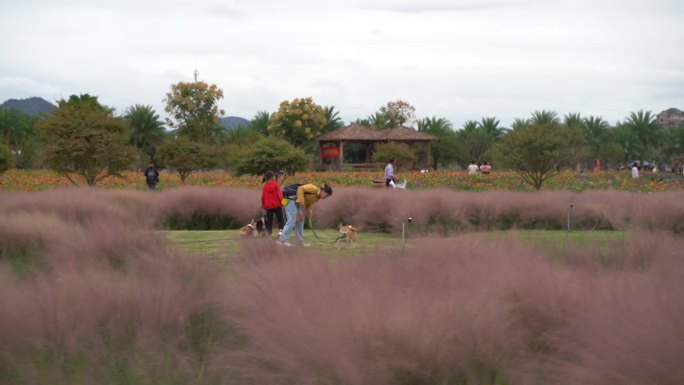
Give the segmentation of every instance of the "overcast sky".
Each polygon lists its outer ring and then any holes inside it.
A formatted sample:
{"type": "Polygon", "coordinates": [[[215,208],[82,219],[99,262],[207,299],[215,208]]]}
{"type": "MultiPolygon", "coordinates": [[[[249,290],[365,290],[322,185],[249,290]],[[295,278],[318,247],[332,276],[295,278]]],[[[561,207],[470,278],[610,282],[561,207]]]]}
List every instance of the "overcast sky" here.
{"type": "Polygon", "coordinates": [[[684,1],[674,0],[214,0],[0,0],[0,101],[38,96],[52,102],[74,94],[89,93],[120,113],[133,104],[151,105],[164,118],[164,98],[172,83],[191,81],[196,68],[201,80],[218,85],[226,93],[220,104],[226,115],[251,119],[257,111],[276,111],[281,101],[311,96],[318,105],[334,107],[346,123],[370,115],[389,101],[401,99],[415,105],[417,117],[447,117],[457,129],[467,120],[495,116],[507,127],[517,117],[529,117],[534,110],[555,110],[560,116],[571,112],[599,116],[613,123],[640,109],[659,112],[672,106],[684,110],[684,1]]]}

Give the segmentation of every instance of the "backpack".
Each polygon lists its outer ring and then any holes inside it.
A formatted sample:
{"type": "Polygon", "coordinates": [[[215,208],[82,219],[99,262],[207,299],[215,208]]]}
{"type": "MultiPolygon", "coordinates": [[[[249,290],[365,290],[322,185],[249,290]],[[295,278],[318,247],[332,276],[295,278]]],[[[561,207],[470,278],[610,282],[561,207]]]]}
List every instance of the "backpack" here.
{"type": "Polygon", "coordinates": [[[147,172],[146,173],[146,179],[151,182],[156,181],[155,169],[153,168],[148,168],[147,172]]]}
{"type": "Polygon", "coordinates": [[[297,195],[297,191],[300,186],[302,186],[302,184],[294,183],[296,184],[291,184],[283,187],[282,191],[284,197],[294,197],[297,195]]]}

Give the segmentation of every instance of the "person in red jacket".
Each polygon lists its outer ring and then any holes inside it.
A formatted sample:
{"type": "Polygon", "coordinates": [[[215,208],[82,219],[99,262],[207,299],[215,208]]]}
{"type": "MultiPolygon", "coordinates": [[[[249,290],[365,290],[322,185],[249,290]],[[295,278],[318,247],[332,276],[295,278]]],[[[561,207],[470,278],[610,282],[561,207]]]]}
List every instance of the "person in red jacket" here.
{"type": "Polygon", "coordinates": [[[284,224],[282,205],[283,196],[281,188],[272,171],[265,172],[262,182],[266,182],[265,183],[262,189],[262,207],[266,213],[266,220],[265,224],[269,237],[272,233],[273,221],[274,214],[277,219],[281,230],[282,231],[284,224]]]}

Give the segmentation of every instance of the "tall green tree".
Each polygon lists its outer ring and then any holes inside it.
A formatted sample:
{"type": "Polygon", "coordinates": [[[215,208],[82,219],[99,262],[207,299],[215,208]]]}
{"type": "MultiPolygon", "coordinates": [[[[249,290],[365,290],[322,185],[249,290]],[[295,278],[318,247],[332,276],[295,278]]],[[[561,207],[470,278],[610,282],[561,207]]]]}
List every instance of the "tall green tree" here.
{"type": "Polygon", "coordinates": [[[216,133],[220,117],[225,112],[218,107],[218,101],[224,97],[223,91],[214,84],[209,84],[203,81],[198,81],[196,72],[194,82],[180,82],[172,85],[164,100],[166,104],[165,110],[173,119],[167,118],[167,123],[176,129],[179,136],[188,138],[192,140],[207,143],[213,142],[217,139],[211,136],[216,133]]]}
{"type": "Polygon", "coordinates": [[[500,121],[494,117],[486,117],[482,118],[478,125],[479,128],[485,136],[492,138],[493,141],[497,141],[501,139],[506,131],[503,128],[499,127],[500,121]]]}
{"type": "Polygon", "coordinates": [[[622,123],[618,123],[614,130],[612,130],[611,135],[612,139],[617,145],[620,150],[621,155],[621,161],[626,164],[635,159],[639,158],[641,154],[645,153],[645,150],[635,131],[631,125],[622,123]]]}
{"type": "Polygon", "coordinates": [[[297,98],[291,101],[285,101],[281,102],[279,109],[272,117],[269,123],[268,130],[270,134],[286,139],[295,146],[303,147],[314,137],[321,134],[323,128],[327,123],[324,109],[312,101],[312,98],[297,98]]]}
{"type": "Polygon", "coordinates": [[[458,161],[460,146],[457,136],[450,121],[444,118],[431,117],[433,118],[425,118],[418,121],[418,130],[435,136],[439,139],[431,144],[432,166],[435,171],[440,165],[445,166],[458,161]]]}
{"type": "Polygon", "coordinates": [[[326,118],[326,123],[322,129],[322,133],[325,133],[333,131],[343,126],[343,121],[339,116],[339,112],[335,110],[334,106],[325,106],[324,111],[326,118]]]}
{"type": "Polygon", "coordinates": [[[680,125],[670,129],[666,131],[665,136],[663,151],[663,155],[664,161],[668,162],[674,157],[684,156],[684,125],[680,125]]]}
{"type": "Polygon", "coordinates": [[[379,112],[384,115],[387,120],[387,128],[393,128],[400,125],[408,127],[415,127],[417,121],[415,113],[415,107],[408,102],[399,99],[397,100],[388,102],[385,106],[380,107],[379,112]]]}
{"type": "Polygon", "coordinates": [[[614,140],[614,136],[607,121],[600,117],[592,116],[583,119],[583,129],[585,141],[587,148],[587,162],[592,162],[598,159],[604,164],[618,163],[623,161],[623,155],[619,144],[614,140]]]}
{"type": "Polygon", "coordinates": [[[129,127],[123,118],[115,117],[112,109],[102,105],[98,102],[97,98],[86,94],[77,96],[73,95],[67,100],[59,100],[58,108],[54,110],[51,116],[40,122],[40,127],[47,139],[46,152],[46,163],[56,171],[65,175],[74,185],[79,184],[72,176],[80,175],[90,187],[102,180],[111,176],[120,176],[120,172],[129,166],[135,154],[135,150],[127,142],[129,138],[129,127]]]}
{"type": "Polygon", "coordinates": [[[461,130],[457,132],[457,139],[462,149],[459,159],[461,164],[465,164],[470,161],[483,162],[487,152],[495,142],[495,133],[486,131],[481,127],[480,123],[474,120],[467,120],[464,124],[461,130]]]}
{"type": "Polygon", "coordinates": [[[510,131],[496,146],[494,152],[496,161],[502,166],[515,170],[524,182],[532,186],[537,190],[541,189],[544,182],[562,167],[574,162],[582,145],[583,136],[579,130],[565,127],[558,124],[545,124],[541,125],[533,124],[526,129],[510,131]]]}
{"type": "Polygon", "coordinates": [[[389,119],[388,115],[384,113],[380,112],[375,112],[359,123],[370,128],[382,130],[394,127],[389,119]]]}
{"type": "Polygon", "coordinates": [[[530,126],[531,124],[530,120],[523,118],[515,118],[512,124],[511,123],[511,128],[514,132],[515,131],[523,130],[530,126]]]}
{"type": "Polygon", "coordinates": [[[237,145],[239,147],[247,147],[259,140],[264,136],[260,131],[256,129],[251,126],[237,126],[227,132],[227,144],[237,145]]]}
{"type": "Polygon", "coordinates": [[[149,162],[155,163],[155,153],[158,146],[162,143],[166,136],[166,133],[162,122],[152,107],[148,105],[136,105],[130,107],[126,110],[125,117],[131,129],[130,139],[129,143],[135,146],[147,156],[149,162]]]}
{"type": "Polygon", "coordinates": [[[12,160],[10,150],[8,145],[4,141],[0,140],[0,174],[8,170],[12,165],[12,160]]]}
{"type": "Polygon", "coordinates": [[[271,114],[267,111],[258,111],[255,115],[250,121],[250,127],[254,130],[264,135],[268,135],[268,126],[271,118],[271,114]]]}
{"type": "Polygon", "coordinates": [[[661,127],[656,120],[656,116],[652,115],[650,111],[640,110],[636,112],[631,112],[629,117],[625,120],[625,125],[629,126],[640,143],[638,157],[640,161],[646,160],[647,157],[657,157],[657,150],[663,138],[663,132],[661,127]]]}
{"type": "Polygon", "coordinates": [[[560,123],[558,115],[555,111],[541,110],[542,111],[536,110],[531,115],[530,123],[536,125],[555,125],[560,123]]]}
{"type": "Polygon", "coordinates": [[[566,127],[575,128],[583,130],[585,129],[584,124],[585,126],[585,122],[584,120],[579,113],[569,113],[563,116],[563,123],[566,127]]]}
{"type": "Polygon", "coordinates": [[[40,147],[45,143],[36,126],[38,118],[24,113],[15,109],[10,109],[0,108],[0,141],[5,140],[10,152],[14,166],[21,168],[35,167],[40,147]]]}

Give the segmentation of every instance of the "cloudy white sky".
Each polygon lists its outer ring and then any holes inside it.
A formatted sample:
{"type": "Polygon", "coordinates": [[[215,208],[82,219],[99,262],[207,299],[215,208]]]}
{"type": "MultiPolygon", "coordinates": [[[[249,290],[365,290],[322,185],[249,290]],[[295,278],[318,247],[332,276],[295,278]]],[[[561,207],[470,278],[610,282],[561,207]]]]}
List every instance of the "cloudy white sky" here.
{"type": "Polygon", "coordinates": [[[659,112],[672,106],[684,110],[684,1],[675,0],[195,0],[0,0],[0,35],[2,39],[0,62],[0,101],[38,96],[52,102],[72,94],[89,93],[120,112],[134,104],[152,105],[163,118],[164,98],[171,84],[192,79],[196,68],[200,79],[224,89],[225,97],[220,103],[227,116],[253,117],[257,111],[275,111],[282,100],[311,96],[318,105],[334,106],[345,122],[366,117],[391,100],[403,99],[415,105],[417,117],[445,117],[458,129],[466,120],[494,116],[506,127],[517,117],[528,117],[533,110],[553,110],[562,115],[570,112],[600,116],[612,123],[639,109],[659,112]]]}

